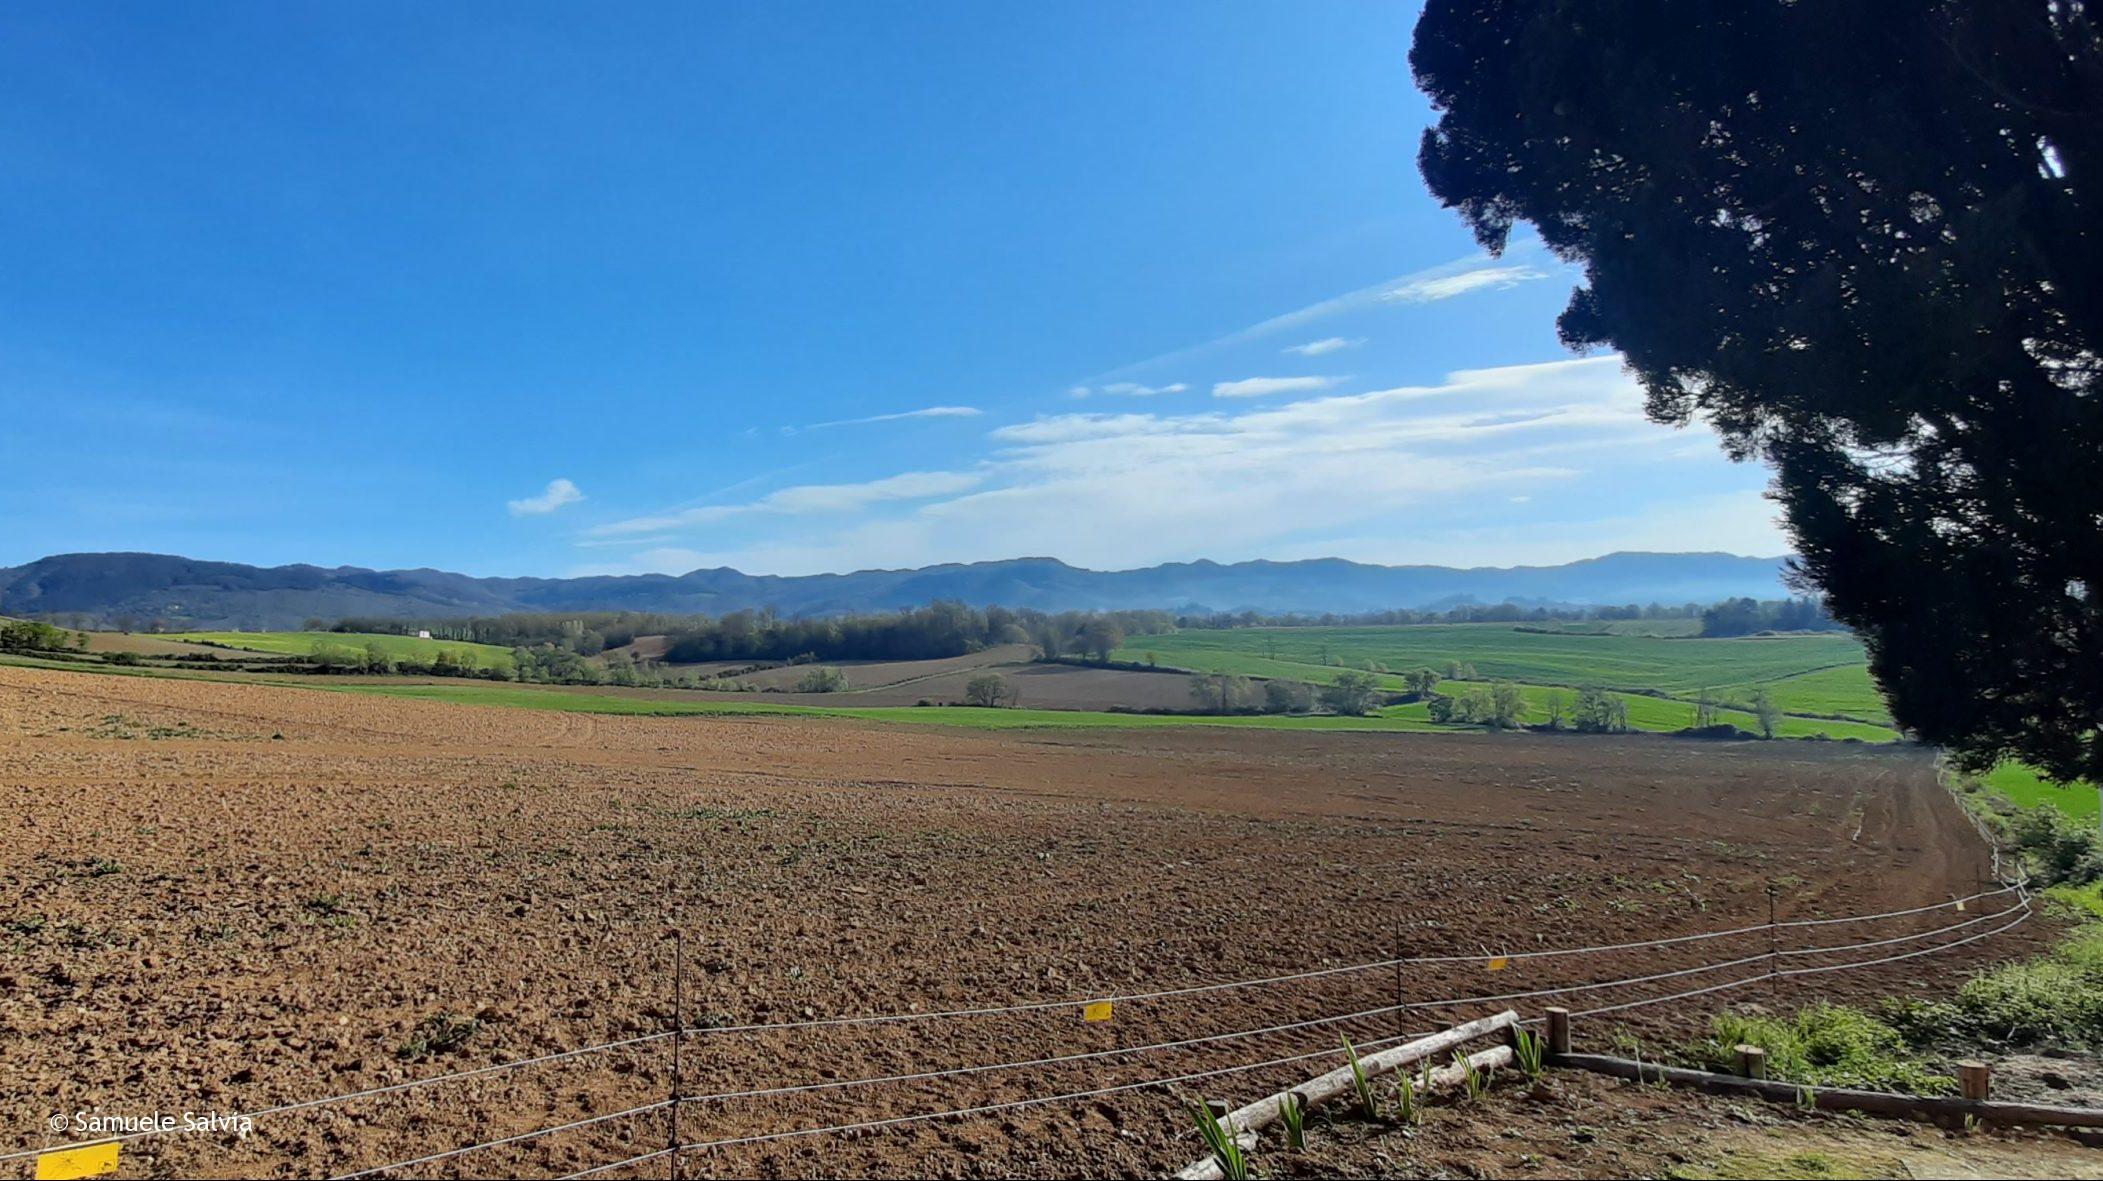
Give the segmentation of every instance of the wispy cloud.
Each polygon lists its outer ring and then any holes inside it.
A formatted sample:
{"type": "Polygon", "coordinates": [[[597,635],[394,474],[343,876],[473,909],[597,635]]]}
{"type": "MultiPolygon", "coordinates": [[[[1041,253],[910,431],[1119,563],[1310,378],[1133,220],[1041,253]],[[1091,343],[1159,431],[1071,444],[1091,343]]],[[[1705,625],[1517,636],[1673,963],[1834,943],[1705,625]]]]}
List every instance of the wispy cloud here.
{"type": "Polygon", "coordinates": [[[984,477],[971,472],[909,472],[859,483],[791,486],[749,502],[698,506],[664,514],[632,518],[592,527],[586,534],[595,538],[640,534],[665,534],[685,528],[714,524],[753,514],[802,515],[840,515],[856,512],[884,502],[920,500],[963,492],[977,486],[984,477]]]}
{"type": "Polygon", "coordinates": [[[1298,376],[1294,377],[1257,377],[1214,383],[1212,395],[1219,398],[1246,398],[1268,396],[1280,394],[1317,392],[1331,388],[1343,379],[1330,376],[1298,376]]]}
{"type": "Polygon", "coordinates": [[[1281,351],[1306,357],[1319,357],[1365,343],[1363,338],[1351,339],[1333,336],[1297,345],[1288,346],[1281,351]]]}
{"type": "Polygon", "coordinates": [[[1194,360],[1221,350],[1286,331],[1300,329],[1337,316],[1384,306],[1421,304],[1477,290],[1495,289],[1546,276],[1555,263],[1536,239],[1516,237],[1499,260],[1477,254],[1377,283],[1279,315],[1224,335],[1110,370],[1088,380],[1099,383],[1194,360]]]}
{"type": "MultiPolygon", "coordinates": [[[[1570,549],[1561,523],[1595,515],[1660,521],[1658,536],[1676,536],[1684,502],[1760,479],[1760,473],[1722,465],[1680,467],[1653,487],[1638,476],[1679,461],[1666,457],[1690,437],[1646,421],[1641,392],[1614,355],[1453,372],[1437,383],[1258,403],[1226,400],[1051,414],[988,431],[990,454],[967,473],[907,473],[906,479],[956,482],[960,490],[881,504],[841,487],[787,498],[859,505],[855,513],[804,513],[729,524],[706,547],[659,541],[660,557],[638,559],[622,569],[682,569],[719,564],[772,574],[988,559],[1041,549],[1095,568],[1126,568],[1167,560],[1347,553],[1392,561],[1510,562],[1570,549]]],[[[1621,547],[1614,539],[1588,534],[1589,554],[1621,547]]],[[[771,496],[736,512],[774,511],[781,502],[771,496]]],[[[1761,537],[1751,516],[1732,536],[1761,537]]],[[[1749,541],[1735,545],[1744,552],[1779,552],[1749,541]]]]}
{"type": "Polygon", "coordinates": [[[1381,297],[1385,300],[1409,304],[1435,302],[1485,290],[1499,290],[1547,277],[1547,271],[1528,265],[1485,265],[1449,274],[1422,277],[1399,283],[1381,297]]]}
{"type": "Polygon", "coordinates": [[[918,419],[957,418],[978,417],[984,413],[979,408],[968,406],[938,405],[913,410],[814,423],[801,427],[783,427],[783,434],[794,434],[800,430],[805,431],[918,419]]]}
{"type": "Polygon", "coordinates": [[[1095,387],[1076,385],[1069,390],[1069,395],[1077,399],[1084,399],[1094,394],[1128,397],[1151,397],[1185,392],[1190,388],[1187,383],[1177,382],[1154,386],[1133,382],[1112,382],[1095,387]]]}
{"type": "Polygon", "coordinates": [[[514,516],[543,515],[555,512],[565,506],[585,499],[584,493],[568,478],[558,478],[550,481],[542,493],[536,496],[507,501],[508,511],[514,516]]]}

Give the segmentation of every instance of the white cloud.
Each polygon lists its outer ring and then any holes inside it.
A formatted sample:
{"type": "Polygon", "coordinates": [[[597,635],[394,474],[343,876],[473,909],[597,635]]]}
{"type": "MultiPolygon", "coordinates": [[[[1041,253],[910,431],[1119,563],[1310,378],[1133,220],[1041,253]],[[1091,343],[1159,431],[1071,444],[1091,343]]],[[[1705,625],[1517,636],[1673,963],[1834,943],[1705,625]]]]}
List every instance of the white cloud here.
{"type": "Polygon", "coordinates": [[[800,428],[784,427],[783,434],[793,434],[799,430],[815,430],[907,420],[943,418],[964,418],[981,416],[983,411],[975,407],[966,406],[938,405],[908,411],[880,414],[863,417],[814,423],[800,428]]]}
{"type": "Polygon", "coordinates": [[[558,478],[550,481],[540,495],[507,501],[507,508],[513,516],[541,515],[552,513],[565,506],[585,499],[584,493],[568,478],[558,478]]]}
{"type": "MultiPolygon", "coordinates": [[[[814,514],[768,518],[766,528],[727,535],[706,553],[683,552],[667,569],[714,565],[781,574],[989,559],[1039,551],[1101,569],[1204,557],[1231,560],[1386,546],[1379,561],[1429,561],[1410,548],[1419,539],[1443,553],[1495,564],[1536,549],[1570,549],[1566,527],[1526,524],[1550,512],[1569,518],[1640,516],[1655,507],[1613,481],[1656,471],[1655,457],[1687,437],[1644,420],[1641,393],[1613,355],[1454,372],[1438,383],[1258,404],[1212,400],[1184,411],[1066,412],[999,427],[987,435],[995,450],[971,473],[919,473],[971,482],[970,487],[910,504],[876,505],[853,517],[814,514]]],[[[1677,468],[1656,505],[1693,502],[1677,468]]],[[[1589,554],[1627,546],[1587,531],[1589,554]]],[[[1639,538],[1651,527],[1630,524],[1623,531],[1639,538]]]]}
{"type": "Polygon", "coordinates": [[[1448,274],[1426,276],[1405,281],[1391,288],[1381,298],[1386,301],[1414,304],[1440,301],[1482,290],[1502,290],[1522,283],[1547,277],[1547,271],[1528,265],[1484,265],[1448,274]]]}
{"type": "Polygon", "coordinates": [[[858,512],[883,502],[910,501],[956,494],[977,486],[983,477],[973,472],[909,472],[859,483],[791,486],[750,502],[699,506],[665,514],[633,518],[592,527],[587,534],[597,537],[663,533],[688,527],[716,524],[752,514],[798,515],[840,515],[858,512]]]}
{"type": "Polygon", "coordinates": [[[1363,344],[1364,338],[1348,339],[1343,337],[1333,336],[1298,345],[1288,346],[1281,351],[1307,357],[1318,357],[1363,344]]]}
{"type": "Polygon", "coordinates": [[[1343,379],[1324,376],[1302,376],[1298,377],[1257,377],[1214,383],[1212,396],[1222,398],[1244,398],[1268,396],[1277,394],[1317,392],[1332,387],[1343,379]]]}
{"type": "Polygon", "coordinates": [[[1178,382],[1157,386],[1151,386],[1134,382],[1112,382],[1094,388],[1084,385],[1076,385],[1069,390],[1069,395],[1077,399],[1087,398],[1095,392],[1108,396],[1149,397],[1186,392],[1190,388],[1187,383],[1178,382]]]}

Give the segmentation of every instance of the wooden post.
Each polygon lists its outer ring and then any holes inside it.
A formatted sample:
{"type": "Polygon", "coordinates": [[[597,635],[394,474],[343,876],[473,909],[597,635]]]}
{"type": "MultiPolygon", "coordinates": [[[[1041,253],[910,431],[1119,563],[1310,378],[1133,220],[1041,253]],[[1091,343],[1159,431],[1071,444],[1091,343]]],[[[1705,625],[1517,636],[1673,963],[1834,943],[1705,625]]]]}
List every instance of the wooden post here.
{"type": "Polygon", "coordinates": [[[1567,1008],[1550,1006],[1545,1010],[1546,1022],[1547,1052],[1552,1055],[1563,1055],[1571,1052],[1570,1023],[1570,1012],[1567,1008]]]}
{"type": "Polygon", "coordinates": [[[1961,1094],[1965,1100],[1983,1101],[1989,1098],[1991,1068],[1988,1064],[1978,1061],[1963,1061],[1958,1064],[1961,1094]]]}
{"type": "Polygon", "coordinates": [[[668,1115],[668,1150],[670,1154],[668,1169],[672,1181],[678,1181],[680,1174],[680,1140],[679,1110],[683,1097],[684,985],[684,959],[683,928],[675,926],[671,932],[674,944],[674,988],[672,1066],[668,1115]]]}
{"type": "Polygon", "coordinates": [[[1735,1049],[1737,1072],[1741,1077],[1752,1079],[1764,1079],[1766,1075],[1766,1056],[1763,1048],[1746,1044],[1738,1044],[1735,1049]]]}

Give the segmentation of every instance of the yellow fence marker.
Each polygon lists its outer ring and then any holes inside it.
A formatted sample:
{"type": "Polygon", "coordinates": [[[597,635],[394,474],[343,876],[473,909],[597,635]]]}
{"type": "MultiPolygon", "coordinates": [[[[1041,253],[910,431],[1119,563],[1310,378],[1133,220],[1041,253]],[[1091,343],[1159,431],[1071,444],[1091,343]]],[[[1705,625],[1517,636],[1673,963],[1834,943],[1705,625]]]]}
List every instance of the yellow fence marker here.
{"type": "Polygon", "coordinates": [[[114,1174],[118,1167],[120,1144],[114,1140],[79,1147],[42,1153],[37,1158],[35,1173],[36,1181],[71,1181],[114,1174]]]}
{"type": "Polygon", "coordinates": [[[1111,1020],[1113,1013],[1113,1001],[1100,1001],[1087,1004],[1083,1010],[1083,1019],[1087,1022],[1098,1022],[1111,1020]]]}
{"type": "Polygon", "coordinates": [[[1960,899],[1955,902],[1955,909],[1961,912],[1966,909],[1966,904],[1964,900],[1960,899]]]}
{"type": "Polygon", "coordinates": [[[1506,956],[1497,956],[1489,959],[1487,967],[1489,971],[1502,971],[1509,967],[1510,959],[1506,956]]]}

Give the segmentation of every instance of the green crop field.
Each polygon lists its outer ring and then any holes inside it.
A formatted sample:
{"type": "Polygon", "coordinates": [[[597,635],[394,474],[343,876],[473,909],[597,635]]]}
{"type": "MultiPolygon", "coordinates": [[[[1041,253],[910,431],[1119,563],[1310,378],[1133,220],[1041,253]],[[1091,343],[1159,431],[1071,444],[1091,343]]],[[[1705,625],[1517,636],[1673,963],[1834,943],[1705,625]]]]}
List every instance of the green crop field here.
{"type": "Polygon", "coordinates": [[[1325,682],[1346,668],[1382,667],[1382,686],[1401,689],[1400,673],[1423,666],[1442,671],[1448,662],[1471,663],[1480,679],[1574,688],[1589,685],[1635,693],[1659,693],[1690,700],[1706,688],[1728,703],[1747,704],[1754,686],[1765,685],[1783,711],[1793,714],[1838,716],[1871,723],[1888,722],[1888,715],[1869,677],[1861,644],[1851,636],[1836,634],[1711,639],[1522,631],[1501,623],[1372,627],[1194,630],[1133,638],[1115,657],[1144,662],[1150,655],[1163,665],[1200,671],[1325,682]]]}
{"type": "Polygon", "coordinates": [[[512,661],[509,648],[456,640],[425,639],[392,634],[317,632],[227,632],[175,633],[160,638],[218,645],[272,654],[310,656],[321,650],[339,649],[360,654],[374,644],[392,658],[416,657],[427,660],[441,650],[451,652],[455,657],[470,656],[480,668],[511,669],[512,661]]]}

